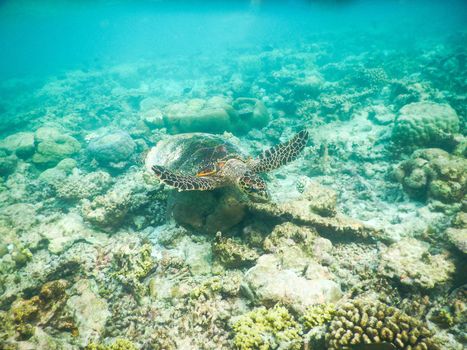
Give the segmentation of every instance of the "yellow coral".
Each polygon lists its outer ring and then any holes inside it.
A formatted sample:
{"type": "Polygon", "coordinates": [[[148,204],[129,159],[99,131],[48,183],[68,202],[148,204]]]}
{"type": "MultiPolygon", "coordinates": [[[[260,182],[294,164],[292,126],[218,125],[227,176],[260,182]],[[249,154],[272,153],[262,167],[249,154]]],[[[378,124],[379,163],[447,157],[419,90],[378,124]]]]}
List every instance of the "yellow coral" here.
{"type": "Polygon", "coordinates": [[[234,334],[234,344],[237,349],[242,350],[250,350],[255,349],[266,350],[278,348],[291,350],[300,349],[302,344],[301,328],[285,307],[277,305],[269,310],[264,307],[257,308],[239,318],[233,326],[234,334]]]}
{"type": "Polygon", "coordinates": [[[306,331],[315,327],[323,325],[331,320],[335,312],[335,305],[331,303],[327,304],[322,304],[309,306],[305,312],[302,321],[306,331]]]}

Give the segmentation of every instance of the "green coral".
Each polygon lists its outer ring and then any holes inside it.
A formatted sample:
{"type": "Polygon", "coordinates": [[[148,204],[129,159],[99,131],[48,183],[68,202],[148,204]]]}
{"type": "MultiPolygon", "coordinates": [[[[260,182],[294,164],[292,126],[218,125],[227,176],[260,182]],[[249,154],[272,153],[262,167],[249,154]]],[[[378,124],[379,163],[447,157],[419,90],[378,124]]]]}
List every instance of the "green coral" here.
{"type": "Polygon", "coordinates": [[[452,327],[455,323],[455,317],[448,310],[444,309],[439,309],[441,310],[436,310],[430,319],[437,324],[443,328],[448,328],[452,327]]]}
{"type": "Polygon", "coordinates": [[[326,342],[328,350],[349,349],[353,346],[364,344],[370,344],[389,343],[394,345],[399,349],[430,350],[439,349],[433,340],[432,335],[424,323],[418,320],[405,314],[394,307],[388,306],[380,302],[361,300],[356,300],[340,305],[328,327],[326,335],[326,342]]]}
{"type": "Polygon", "coordinates": [[[336,309],[335,305],[331,303],[324,303],[326,304],[313,305],[308,307],[305,312],[302,318],[302,322],[305,330],[308,330],[315,327],[320,326],[330,321],[335,313],[336,309]]]}
{"type": "Polygon", "coordinates": [[[123,285],[135,292],[137,297],[140,297],[146,294],[147,288],[143,285],[142,281],[155,267],[155,262],[151,255],[152,249],[151,244],[145,244],[136,252],[122,250],[116,253],[114,257],[113,266],[114,270],[117,270],[111,275],[118,279],[123,285]]]}
{"type": "Polygon", "coordinates": [[[300,350],[303,342],[301,336],[302,331],[300,326],[294,319],[285,307],[277,305],[272,308],[259,307],[246,314],[241,316],[233,325],[234,337],[234,344],[237,349],[242,350],[260,349],[261,350],[275,349],[279,348],[283,349],[300,350]]]}
{"type": "Polygon", "coordinates": [[[221,291],[222,289],[222,284],[223,282],[221,278],[217,276],[213,276],[215,277],[210,278],[199,285],[198,285],[191,291],[190,296],[192,298],[198,299],[202,296],[207,297],[211,296],[213,293],[217,293],[221,291]]]}
{"type": "Polygon", "coordinates": [[[259,257],[258,253],[254,250],[243,244],[233,239],[229,238],[225,238],[218,234],[213,244],[213,253],[217,260],[223,265],[228,267],[237,268],[250,265],[256,261],[259,257]]]}
{"type": "Polygon", "coordinates": [[[108,345],[105,345],[92,342],[87,345],[84,349],[85,350],[137,350],[138,348],[130,341],[126,339],[121,338],[117,338],[114,342],[108,345]]]}

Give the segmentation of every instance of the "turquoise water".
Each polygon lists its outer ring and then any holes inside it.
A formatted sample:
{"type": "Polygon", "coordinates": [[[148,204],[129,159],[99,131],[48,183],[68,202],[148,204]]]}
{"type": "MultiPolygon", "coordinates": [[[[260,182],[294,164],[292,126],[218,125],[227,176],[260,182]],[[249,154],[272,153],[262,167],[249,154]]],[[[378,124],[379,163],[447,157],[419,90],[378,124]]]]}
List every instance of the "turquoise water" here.
{"type": "Polygon", "coordinates": [[[466,341],[467,165],[466,129],[467,107],[467,5],[462,1],[256,1],[0,1],[0,349],[243,349],[464,349],[466,341]]]}

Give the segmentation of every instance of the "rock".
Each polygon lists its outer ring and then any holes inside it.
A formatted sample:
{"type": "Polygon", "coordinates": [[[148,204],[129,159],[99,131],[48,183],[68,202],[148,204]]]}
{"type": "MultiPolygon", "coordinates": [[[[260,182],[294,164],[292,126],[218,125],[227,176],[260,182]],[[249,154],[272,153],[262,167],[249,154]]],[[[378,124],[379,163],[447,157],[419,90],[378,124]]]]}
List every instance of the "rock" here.
{"type": "Polygon", "coordinates": [[[429,244],[418,240],[409,238],[405,239],[393,244],[381,252],[380,266],[378,270],[381,275],[395,279],[404,285],[426,289],[431,289],[439,285],[445,285],[452,277],[455,270],[455,266],[447,254],[441,254],[433,255],[429,253],[429,244]]]}
{"type": "Polygon", "coordinates": [[[43,239],[44,239],[48,242],[47,249],[54,254],[60,254],[65,250],[69,248],[77,241],[86,241],[90,243],[97,241],[97,236],[103,236],[100,234],[91,230],[83,223],[83,219],[77,213],[68,213],[62,217],[40,225],[36,229],[43,239]]]}
{"type": "Polygon", "coordinates": [[[87,174],[83,174],[77,170],[59,182],[54,184],[57,196],[62,199],[70,200],[91,199],[105,192],[111,186],[113,181],[110,175],[106,172],[102,171],[92,172],[87,174]]]}
{"type": "Polygon", "coordinates": [[[7,155],[6,152],[0,149],[0,176],[7,176],[13,173],[16,169],[16,168],[18,161],[17,157],[13,154],[11,155],[7,155]]]}
{"type": "Polygon", "coordinates": [[[81,148],[80,144],[76,139],[69,135],[62,133],[59,129],[48,127],[41,127],[35,132],[36,151],[32,158],[32,162],[37,165],[48,167],[54,166],[63,159],[75,155],[81,148]]]}
{"type": "Polygon", "coordinates": [[[234,121],[234,127],[235,131],[245,133],[254,128],[260,129],[264,127],[268,124],[270,119],[269,114],[264,104],[260,100],[253,98],[238,98],[232,104],[233,108],[237,111],[238,119],[234,121]]]}
{"type": "Polygon", "coordinates": [[[5,149],[10,152],[16,154],[20,158],[24,159],[32,156],[35,150],[35,144],[34,133],[30,132],[21,132],[14,134],[7,137],[4,140],[0,141],[0,149],[5,149]]]}
{"type": "Polygon", "coordinates": [[[4,207],[0,208],[0,220],[6,223],[10,227],[19,230],[29,231],[31,227],[37,223],[38,218],[37,214],[36,209],[33,205],[26,203],[17,203],[4,207]]]}
{"type": "Polygon", "coordinates": [[[447,239],[456,247],[465,254],[467,254],[467,212],[459,212],[454,219],[452,223],[452,227],[448,228],[446,232],[447,239]]]}
{"type": "Polygon", "coordinates": [[[229,238],[222,237],[220,233],[216,235],[216,239],[213,243],[213,254],[216,259],[223,265],[227,267],[235,268],[239,268],[253,264],[259,256],[257,252],[246,245],[236,240],[229,238]]]}
{"type": "Polygon", "coordinates": [[[338,213],[333,217],[327,217],[316,214],[310,210],[310,202],[304,195],[298,198],[281,203],[248,203],[249,210],[254,214],[267,220],[276,220],[289,221],[299,225],[305,225],[316,229],[321,234],[329,237],[330,239],[348,236],[356,238],[365,239],[372,237],[381,237],[381,232],[376,229],[361,222],[338,213]]]}
{"type": "Polygon", "coordinates": [[[325,216],[335,216],[337,212],[336,210],[337,202],[337,193],[331,189],[323,186],[316,182],[312,182],[305,188],[304,193],[304,197],[308,202],[308,206],[311,211],[320,215],[325,216]]]}
{"type": "Polygon", "coordinates": [[[228,188],[224,188],[212,191],[172,192],[170,196],[167,210],[176,222],[192,230],[213,234],[219,231],[225,232],[241,222],[246,214],[246,208],[243,196],[234,189],[228,188]]]}
{"type": "Polygon", "coordinates": [[[273,255],[267,254],[262,256],[258,259],[257,264],[246,273],[245,278],[248,288],[256,300],[265,305],[272,305],[279,303],[292,307],[298,312],[303,312],[308,306],[323,303],[336,302],[341,298],[342,293],[337,283],[327,279],[322,279],[310,280],[302,276],[291,270],[281,268],[280,261],[273,255]]]}
{"type": "Polygon", "coordinates": [[[404,106],[400,110],[395,122],[392,132],[392,141],[397,145],[409,151],[412,151],[418,148],[424,148],[437,147],[447,149],[451,149],[454,135],[459,132],[459,119],[454,109],[447,104],[441,104],[430,102],[416,102],[404,106]]]}
{"type": "Polygon", "coordinates": [[[447,204],[453,204],[461,202],[465,198],[467,185],[467,159],[460,157],[451,155],[445,151],[440,149],[424,149],[415,151],[412,155],[411,158],[400,163],[394,171],[395,178],[402,184],[405,191],[413,198],[421,200],[430,199],[435,199],[447,204]]]}
{"type": "Polygon", "coordinates": [[[394,113],[387,107],[384,105],[377,105],[370,107],[368,113],[368,119],[378,125],[386,125],[390,124],[394,121],[395,117],[394,113]]]}
{"type": "Polygon", "coordinates": [[[164,123],[164,117],[162,112],[158,109],[152,109],[143,113],[142,118],[142,119],[146,125],[150,128],[162,128],[165,126],[164,123]]]}
{"type": "Polygon", "coordinates": [[[263,103],[257,99],[247,98],[239,98],[234,101],[232,105],[226,98],[220,97],[213,97],[207,100],[199,99],[193,99],[186,102],[177,103],[167,106],[164,112],[164,126],[172,133],[202,132],[215,133],[222,133],[226,131],[245,133],[254,128],[263,128],[269,121],[269,115],[263,103]]]}
{"type": "Polygon", "coordinates": [[[153,197],[148,196],[148,192],[155,188],[147,184],[143,178],[143,171],[137,170],[128,172],[117,181],[107,192],[92,199],[83,199],[81,203],[81,214],[84,219],[104,230],[112,230],[121,225],[123,221],[127,218],[127,214],[138,210],[138,215],[147,215],[147,219],[145,224],[160,224],[165,216],[165,208],[161,207],[161,203],[153,197]],[[148,212],[143,211],[148,209],[148,212]]]}
{"type": "Polygon", "coordinates": [[[79,338],[78,338],[80,346],[84,346],[92,341],[97,340],[102,336],[105,330],[105,325],[107,320],[110,316],[107,303],[104,299],[100,298],[96,292],[97,286],[94,281],[84,279],[77,282],[73,288],[75,293],[67,301],[66,307],[74,317],[78,330],[79,338]]]}
{"type": "Polygon", "coordinates": [[[211,246],[208,242],[203,242],[197,243],[192,241],[189,237],[185,237],[180,244],[179,247],[183,255],[185,262],[189,267],[192,274],[195,275],[210,274],[212,267],[212,255],[211,246]]]}
{"type": "Polygon", "coordinates": [[[119,163],[127,164],[129,160],[133,155],[136,149],[136,144],[128,133],[121,131],[117,131],[115,132],[106,132],[99,136],[91,140],[87,148],[88,153],[102,165],[111,167],[112,168],[118,168],[122,166],[119,163]]]}
{"type": "Polygon", "coordinates": [[[188,231],[182,227],[177,225],[173,223],[168,223],[159,226],[153,229],[148,227],[149,232],[148,236],[153,244],[161,245],[167,248],[173,248],[182,237],[188,235],[188,231]]]}
{"type": "Polygon", "coordinates": [[[455,228],[451,227],[446,230],[446,235],[448,239],[455,247],[459,249],[462,253],[467,254],[467,228],[455,228]]]}
{"type": "Polygon", "coordinates": [[[203,132],[216,133],[222,133],[225,131],[231,131],[233,127],[231,120],[238,119],[238,115],[232,106],[228,104],[227,100],[221,97],[213,97],[208,100],[197,99],[193,99],[186,102],[176,103],[168,106],[165,110],[164,124],[171,133],[203,132]]]}

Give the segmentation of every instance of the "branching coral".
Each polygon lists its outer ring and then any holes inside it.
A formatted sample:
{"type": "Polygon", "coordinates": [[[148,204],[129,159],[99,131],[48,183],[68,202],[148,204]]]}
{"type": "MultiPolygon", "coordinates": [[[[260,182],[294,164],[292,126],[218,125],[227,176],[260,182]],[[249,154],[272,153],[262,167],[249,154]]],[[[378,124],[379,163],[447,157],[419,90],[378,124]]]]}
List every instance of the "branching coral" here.
{"type": "Polygon", "coordinates": [[[306,330],[325,324],[330,321],[333,317],[335,313],[336,309],[335,305],[331,303],[323,304],[313,305],[307,308],[302,318],[302,322],[305,329],[306,330]]]}
{"type": "Polygon", "coordinates": [[[301,349],[302,340],[301,335],[301,328],[285,307],[277,305],[269,310],[263,307],[257,308],[242,316],[234,323],[233,328],[235,334],[234,341],[236,348],[242,350],[259,349],[264,350],[281,348],[282,349],[301,349]]]}
{"type": "Polygon", "coordinates": [[[155,262],[151,255],[152,249],[151,244],[144,244],[138,252],[124,251],[120,251],[115,254],[113,263],[113,267],[116,272],[112,273],[121,283],[135,292],[137,296],[142,296],[146,294],[146,289],[142,282],[142,281],[155,267],[155,262]]]}
{"type": "Polygon", "coordinates": [[[425,350],[438,349],[432,338],[432,334],[424,324],[418,320],[403,313],[394,307],[388,306],[380,302],[376,302],[359,300],[355,300],[339,307],[329,326],[326,336],[326,342],[329,350],[344,349],[349,349],[353,346],[361,344],[372,344],[389,343],[394,345],[399,349],[425,350]]]}

